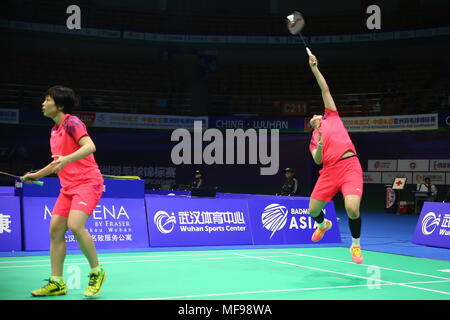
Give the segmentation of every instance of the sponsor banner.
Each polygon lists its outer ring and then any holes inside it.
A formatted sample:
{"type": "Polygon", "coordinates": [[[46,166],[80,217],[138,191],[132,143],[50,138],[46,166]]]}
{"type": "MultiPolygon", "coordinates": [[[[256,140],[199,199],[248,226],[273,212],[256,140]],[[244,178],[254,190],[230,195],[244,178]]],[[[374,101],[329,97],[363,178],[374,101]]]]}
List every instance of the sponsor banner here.
{"type": "Polygon", "coordinates": [[[19,122],[19,109],[8,109],[0,108],[0,123],[14,124],[18,124],[19,122]]]}
{"type": "Polygon", "coordinates": [[[363,172],[363,179],[364,183],[370,183],[379,184],[381,183],[381,179],[382,173],[380,172],[363,172]]]}
{"type": "Polygon", "coordinates": [[[420,217],[417,224],[412,242],[418,244],[446,248],[450,248],[450,203],[425,202],[422,209],[420,217]]]}
{"type": "Polygon", "coordinates": [[[394,38],[394,33],[392,32],[384,32],[380,33],[374,33],[373,35],[373,39],[374,41],[378,41],[393,40],[394,38]]]}
{"type": "MultiPolygon", "coordinates": [[[[65,33],[112,38],[134,39],[148,41],[176,42],[205,43],[209,43],[213,44],[222,43],[275,44],[280,44],[289,43],[294,44],[301,43],[300,37],[280,36],[236,36],[214,35],[199,35],[196,37],[191,35],[177,34],[155,34],[147,33],[133,32],[126,31],[122,32],[118,30],[112,30],[89,28],[83,28],[79,30],[70,30],[64,25],[56,25],[6,20],[0,20],[0,27],[24,30],[52,32],[57,33],[65,33]]],[[[382,40],[417,38],[446,35],[450,35],[450,27],[441,27],[436,28],[380,33],[367,33],[355,34],[333,35],[313,36],[305,37],[306,43],[322,43],[345,42],[377,41],[382,40]]]]}
{"type": "Polygon", "coordinates": [[[386,194],[385,209],[389,209],[393,207],[396,202],[396,194],[394,189],[390,187],[389,186],[386,190],[386,194]]]}
{"type": "MultiPolygon", "coordinates": [[[[118,199],[106,198],[102,198],[87,222],[86,227],[94,240],[96,248],[102,249],[117,248],[148,248],[149,246],[144,199],[132,199],[122,198],[118,199]]],[[[53,197],[23,197],[24,236],[24,246],[26,251],[43,250],[49,250],[50,241],[49,234],[49,229],[51,218],[51,213],[57,198],[53,197]]],[[[79,249],[78,245],[74,236],[69,229],[66,235],[67,249],[79,249]]]]}
{"type": "Polygon", "coordinates": [[[307,113],[307,102],[303,101],[284,101],[282,107],[282,111],[283,115],[291,116],[305,116],[307,113]]]}
{"type": "Polygon", "coordinates": [[[145,129],[175,129],[180,128],[193,129],[194,125],[194,121],[202,121],[203,126],[208,126],[208,118],[206,117],[173,116],[163,115],[130,114],[116,113],[96,113],[95,122],[94,120],[93,126],[98,127],[130,128],[145,129]]]}
{"type": "Polygon", "coordinates": [[[308,43],[317,43],[315,44],[324,43],[328,43],[332,42],[332,37],[330,36],[311,36],[310,38],[310,42],[308,43]]]}
{"type": "Polygon", "coordinates": [[[397,160],[368,160],[368,171],[393,171],[397,170],[397,160]]]}
{"type": "Polygon", "coordinates": [[[412,115],[390,116],[364,117],[343,117],[341,118],[345,126],[349,132],[391,131],[412,130],[433,130],[438,129],[438,114],[422,114],[420,115],[412,115]]]}
{"type": "Polygon", "coordinates": [[[95,122],[96,117],[96,113],[94,112],[75,111],[72,114],[78,117],[85,125],[89,127],[93,125],[95,122]]]}
{"type": "Polygon", "coordinates": [[[369,33],[363,33],[361,34],[356,34],[352,35],[352,37],[351,41],[354,42],[368,41],[372,41],[373,39],[373,34],[369,33]]]}
{"type": "Polygon", "coordinates": [[[429,169],[429,160],[398,160],[398,169],[396,170],[403,171],[428,171],[429,169]]]}
{"type": "Polygon", "coordinates": [[[446,184],[445,177],[445,173],[435,172],[419,172],[411,174],[413,175],[413,182],[411,183],[418,184],[423,183],[425,178],[428,177],[430,178],[432,184],[439,185],[444,185],[446,184]]]}
{"type": "Polygon", "coordinates": [[[145,33],[138,32],[134,32],[124,31],[123,34],[123,38],[125,39],[140,40],[144,40],[145,38],[145,33]]]}
{"type": "Polygon", "coordinates": [[[394,32],[394,39],[406,39],[415,38],[416,36],[415,34],[415,30],[407,30],[409,31],[404,31],[394,32]]]}
{"type": "Polygon", "coordinates": [[[0,196],[0,251],[18,251],[22,250],[22,234],[20,206],[20,197],[10,196],[0,196]]]}
{"type": "Polygon", "coordinates": [[[264,118],[264,119],[256,117],[215,117],[210,117],[208,122],[210,128],[224,129],[257,129],[255,130],[264,129],[277,129],[281,131],[286,130],[293,130],[303,132],[304,128],[304,122],[303,118],[264,118]]]}
{"type": "Polygon", "coordinates": [[[252,239],[249,215],[246,201],[242,199],[201,199],[178,197],[173,197],[150,195],[145,196],[146,202],[151,247],[170,246],[222,245],[237,245],[252,244],[252,239]]]}
{"type": "Polygon", "coordinates": [[[352,40],[352,35],[338,35],[334,36],[330,36],[330,41],[334,43],[349,42],[353,41],[352,40]]]}
{"type": "MultiPolygon", "coordinates": [[[[264,244],[307,244],[312,243],[311,237],[317,227],[317,225],[313,218],[308,214],[309,198],[289,199],[284,199],[288,197],[274,197],[270,199],[248,200],[248,206],[250,213],[253,238],[255,245],[264,244]]],[[[340,243],[341,241],[333,200],[324,207],[325,217],[333,222],[333,227],[326,234],[320,243],[340,243]]]]}
{"type": "Polygon", "coordinates": [[[443,171],[450,172],[450,159],[434,159],[430,160],[430,171],[443,171]]]}
{"type": "Polygon", "coordinates": [[[383,172],[382,175],[382,183],[385,184],[393,184],[395,178],[400,177],[407,177],[406,184],[411,184],[415,182],[413,182],[412,173],[410,172],[383,172]]]}

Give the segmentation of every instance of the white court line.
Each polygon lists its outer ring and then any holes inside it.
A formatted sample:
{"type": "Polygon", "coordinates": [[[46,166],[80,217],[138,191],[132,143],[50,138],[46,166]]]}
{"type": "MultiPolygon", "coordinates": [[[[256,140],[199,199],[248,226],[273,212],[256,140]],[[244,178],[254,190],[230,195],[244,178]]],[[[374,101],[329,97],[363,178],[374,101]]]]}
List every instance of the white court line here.
{"type": "MultiPolygon", "coordinates": [[[[211,260],[244,259],[249,259],[243,256],[241,257],[231,256],[233,257],[211,258],[202,258],[196,259],[192,258],[188,259],[155,259],[133,260],[115,261],[111,261],[101,262],[102,266],[104,264],[129,263],[150,262],[161,262],[184,261],[198,261],[211,260]]],[[[45,264],[41,265],[30,265],[8,266],[0,266],[0,269],[29,268],[36,267],[47,267],[52,266],[49,264],[45,264]]],[[[82,262],[78,263],[70,263],[66,265],[88,265],[88,262],[82,262]]],[[[292,255],[278,255],[274,256],[265,256],[268,257],[276,257],[274,258],[283,257],[292,257],[292,255]]]]}
{"type": "MultiPolygon", "coordinates": [[[[134,299],[131,300],[154,300],[177,299],[183,299],[202,297],[222,296],[233,295],[259,294],[264,293],[284,292],[307,291],[317,290],[340,289],[347,288],[366,287],[371,288],[366,284],[364,285],[337,286],[331,287],[304,288],[286,289],[269,290],[251,291],[230,292],[224,293],[203,294],[195,295],[163,297],[148,298],[134,299]]],[[[402,285],[419,284],[437,283],[441,283],[450,282],[450,281],[444,281],[432,281],[418,282],[402,283],[402,285]]],[[[397,284],[391,283],[382,284],[372,285],[373,286],[393,286],[397,284]]]]}
{"type": "Polygon", "coordinates": [[[445,272],[450,273],[450,269],[445,269],[441,270],[437,270],[441,272],[445,272]]]}
{"type": "MultiPolygon", "coordinates": [[[[283,264],[309,269],[320,271],[337,274],[352,277],[369,280],[374,281],[374,279],[366,277],[350,274],[333,271],[325,269],[318,268],[307,266],[292,263],[258,257],[247,256],[243,254],[237,254],[235,255],[250,257],[255,259],[283,264]]],[[[421,290],[450,295],[450,292],[447,292],[430,289],[419,287],[411,286],[384,280],[379,280],[377,279],[376,281],[398,285],[407,287],[421,290]]]]}
{"type": "MultiPolygon", "coordinates": [[[[450,280],[450,278],[441,277],[427,274],[419,273],[403,270],[384,267],[379,266],[377,265],[359,264],[360,266],[364,266],[368,267],[375,266],[381,269],[382,269],[399,272],[411,274],[422,276],[430,277],[439,279],[450,280]]],[[[289,252],[285,251],[287,252],[279,252],[282,253],[289,253],[293,255],[300,256],[310,257],[320,259],[334,261],[338,262],[351,264],[355,265],[355,263],[353,262],[341,260],[330,258],[315,256],[304,254],[289,252]]]]}
{"type": "MultiPolygon", "coordinates": [[[[133,258],[166,257],[172,257],[193,256],[191,257],[198,256],[219,256],[228,255],[232,256],[234,253],[228,252],[230,253],[210,253],[188,254],[173,254],[153,255],[149,254],[149,255],[125,256],[111,256],[113,257],[106,256],[102,256],[102,254],[99,254],[99,260],[108,259],[116,259],[133,258]]],[[[48,259],[36,260],[16,260],[0,261],[0,264],[15,263],[48,262],[49,258],[48,259]]],[[[87,258],[83,257],[84,258],[66,258],[65,261],[73,261],[84,260],[87,258]]],[[[279,254],[284,252],[276,251],[278,252],[260,252],[266,254],[279,254]]]]}

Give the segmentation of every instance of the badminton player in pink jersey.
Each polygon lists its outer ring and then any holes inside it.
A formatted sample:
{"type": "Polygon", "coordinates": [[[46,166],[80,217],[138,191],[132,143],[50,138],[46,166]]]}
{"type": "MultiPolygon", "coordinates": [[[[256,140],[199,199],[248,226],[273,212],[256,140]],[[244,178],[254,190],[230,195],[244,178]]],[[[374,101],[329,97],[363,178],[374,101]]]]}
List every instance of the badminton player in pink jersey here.
{"type": "Polygon", "coordinates": [[[53,209],[50,227],[50,244],[51,276],[48,283],[42,288],[32,291],[32,296],[50,296],[66,294],[67,288],[62,276],[66,249],[65,235],[67,230],[71,230],[91,267],[88,286],[84,294],[87,297],[94,297],[100,292],[106,273],[99,263],[93,239],[85,227],[87,221],[93,212],[102,195],[104,181],[93,154],[96,150],[95,144],[89,136],[85,124],[78,118],[70,114],[72,109],[77,103],[76,95],[72,89],[61,86],[53,86],[44,95],[45,99],[41,106],[44,116],[52,119],[55,123],[51,131],[50,142],[53,161],[42,169],[34,173],[29,173],[24,176],[24,181],[29,182],[54,173],[58,175],[62,189],[53,209]]]}
{"type": "Polygon", "coordinates": [[[312,241],[317,242],[323,238],[327,230],[331,229],[332,225],[331,221],[325,218],[322,210],[326,203],[332,200],[338,191],[342,192],[349,220],[349,225],[352,236],[352,244],[350,248],[353,262],[362,264],[363,260],[360,245],[360,235],[361,227],[360,204],[363,192],[363,172],[355,148],[341,120],[327,84],[318,67],[318,62],[316,57],[312,55],[308,58],[311,69],[321,89],[325,110],[324,115],[314,115],[310,122],[310,126],[314,129],[309,148],[315,163],[323,166],[310,198],[309,209],[310,214],[319,225],[312,237],[312,241]]]}

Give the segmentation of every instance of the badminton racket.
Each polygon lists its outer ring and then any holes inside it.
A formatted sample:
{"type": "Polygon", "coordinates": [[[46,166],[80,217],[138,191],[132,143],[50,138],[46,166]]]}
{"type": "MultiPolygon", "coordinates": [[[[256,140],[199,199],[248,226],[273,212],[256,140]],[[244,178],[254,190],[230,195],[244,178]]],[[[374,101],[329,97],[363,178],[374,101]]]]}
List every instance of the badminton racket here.
{"type": "Polygon", "coordinates": [[[140,180],[142,179],[138,176],[121,176],[107,175],[103,175],[104,178],[108,179],[125,180],[140,180]]]}
{"type": "Polygon", "coordinates": [[[307,54],[312,57],[312,53],[311,51],[308,47],[301,33],[302,30],[305,24],[305,20],[301,13],[297,11],[293,11],[291,14],[286,17],[287,28],[289,32],[293,35],[299,35],[302,41],[305,46],[307,54]]]}
{"type": "MultiPolygon", "coordinates": [[[[24,180],[23,177],[15,175],[0,171],[0,174],[7,176],[8,176],[20,179],[23,183],[24,180]]],[[[42,187],[44,184],[44,182],[43,181],[35,180],[37,181],[32,181],[31,183],[42,187]]]]}

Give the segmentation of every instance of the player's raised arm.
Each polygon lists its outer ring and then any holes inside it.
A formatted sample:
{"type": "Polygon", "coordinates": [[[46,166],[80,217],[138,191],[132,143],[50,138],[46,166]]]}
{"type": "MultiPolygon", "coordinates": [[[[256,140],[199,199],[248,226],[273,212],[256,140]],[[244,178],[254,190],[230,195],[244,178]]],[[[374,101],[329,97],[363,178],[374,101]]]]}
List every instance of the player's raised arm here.
{"type": "Polygon", "coordinates": [[[333,111],[336,111],[337,109],[335,105],[334,101],[332,97],[328,86],[323,76],[319,70],[318,67],[318,62],[317,58],[313,55],[309,56],[309,64],[314,75],[321,89],[322,95],[323,100],[325,108],[327,108],[333,111]]]}

